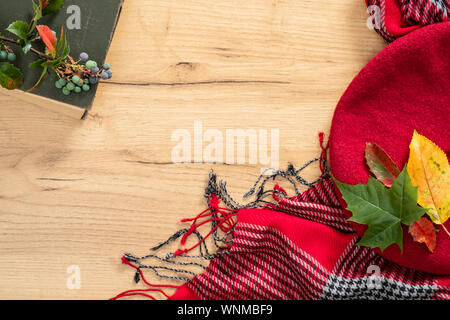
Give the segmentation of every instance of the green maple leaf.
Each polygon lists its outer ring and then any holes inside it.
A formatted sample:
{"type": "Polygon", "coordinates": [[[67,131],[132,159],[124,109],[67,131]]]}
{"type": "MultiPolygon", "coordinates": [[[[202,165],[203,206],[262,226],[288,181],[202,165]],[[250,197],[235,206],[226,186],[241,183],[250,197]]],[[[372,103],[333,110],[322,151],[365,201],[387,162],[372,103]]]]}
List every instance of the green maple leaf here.
{"type": "Polygon", "coordinates": [[[352,217],[348,220],[369,226],[358,245],[374,248],[378,247],[382,250],[393,244],[397,244],[403,253],[403,232],[401,224],[410,225],[421,218],[427,210],[417,205],[417,187],[413,186],[409,175],[405,167],[400,174],[394,181],[390,189],[385,188],[382,183],[371,177],[366,185],[361,184],[355,185],[347,185],[334,179],[347,204],[347,209],[353,213],[352,217]]]}

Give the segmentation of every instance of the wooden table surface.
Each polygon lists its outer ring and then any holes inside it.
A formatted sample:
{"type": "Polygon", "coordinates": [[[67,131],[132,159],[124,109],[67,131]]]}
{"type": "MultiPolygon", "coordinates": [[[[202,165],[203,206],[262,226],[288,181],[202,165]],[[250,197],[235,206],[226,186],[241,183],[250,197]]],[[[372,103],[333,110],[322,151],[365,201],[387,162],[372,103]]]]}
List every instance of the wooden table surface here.
{"type": "MultiPolygon", "coordinates": [[[[336,103],[354,76],[385,44],[375,32],[366,27],[367,14],[363,0],[252,0],[248,1],[172,0],[127,0],[107,60],[113,65],[114,83],[101,84],[92,110],[86,120],[78,121],[0,94],[0,299],[106,299],[123,290],[135,287],[132,270],[121,264],[120,257],[125,251],[145,256],[151,246],[164,239],[180,227],[179,218],[192,216],[205,208],[203,192],[211,168],[228,183],[229,190],[239,199],[259,175],[262,164],[250,164],[248,159],[242,164],[173,164],[172,151],[177,143],[172,140],[172,133],[185,128],[193,137],[194,121],[201,121],[204,130],[216,129],[225,136],[226,129],[279,129],[279,166],[281,170],[290,162],[298,166],[320,154],[317,136],[318,131],[328,132],[336,103]],[[80,267],[81,285],[80,289],[69,289],[67,268],[73,265],[80,267]]],[[[312,178],[320,174],[316,167],[305,176],[312,178]]]]}

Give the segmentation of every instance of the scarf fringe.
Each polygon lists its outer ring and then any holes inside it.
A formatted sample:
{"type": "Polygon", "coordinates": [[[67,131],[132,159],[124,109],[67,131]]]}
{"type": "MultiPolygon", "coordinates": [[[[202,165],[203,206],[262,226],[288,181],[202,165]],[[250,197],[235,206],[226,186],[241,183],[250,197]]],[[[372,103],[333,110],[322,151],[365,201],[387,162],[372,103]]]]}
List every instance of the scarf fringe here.
{"type": "Polygon", "coordinates": [[[328,143],[324,147],[324,134],[320,131],[319,138],[321,150],[321,156],[308,162],[298,169],[290,163],[286,171],[271,168],[264,171],[258,178],[250,190],[243,195],[244,200],[254,195],[254,200],[244,204],[239,203],[231,196],[226,187],[226,182],[222,181],[217,182],[217,175],[211,171],[204,195],[209,207],[192,218],[181,219],[181,223],[191,223],[189,227],[177,231],[165,241],[153,247],[150,251],[157,251],[180,238],[179,243],[183,249],[178,249],[174,252],[169,252],[163,257],[152,254],[141,257],[137,257],[129,253],[122,255],[122,263],[136,269],[134,280],[137,284],[141,279],[149,288],[123,291],[110,300],[133,296],[142,296],[153,300],[157,300],[151,293],[159,293],[168,299],[169,295],[163,290],[179,288],[181,286],[173,285],[153,284],[147,281],[142,270],[150,269],[160,278],[187,282],[199,274],[182,268],[184,267],[198,267],[206,271],[207,266],[201,263],[203,261],[209,262],[224,254],[228,254],[231,247],[234,229],[236,225],[236,213],[241,209],[267,208],[276,209],[281,200],[289,198],[287,192],[277,184],[271,189],[265,191],[267,182],[273,181],[277,178],[281,178],[289,182],[293,187],[298,197],[301,193],[298,185],[311,187],[328,178],[329,172],[326,159],[328,147],[328,143]],[[310,182],[303,178],[300,173],[315,162],[320,162],[321,177],[314,181],[310,182]],[[163,266],[143,264],[143,260],[156,259],[163,263],[163,266]],[[212,238],[215,253],[210,254],[206,240],[212,238]],[[197,243],[187,248],[185,247],[188,240],[193,236],[197,237],[197,243]],[[209,230],[204,237],[198,229],[210,224],[209,230]],[[160,273],[161,269],[176,275],[171,276],[160,273]],[[189,255],[195,250],[199,251],[199,255],[189,255]],[[222,200],[226,207],[218,206],[222,200]],[[198,258],[200,262],[191,261],[198,258]],[[184,259],[189,259],[189,261],[180,261],[184,259]]]}

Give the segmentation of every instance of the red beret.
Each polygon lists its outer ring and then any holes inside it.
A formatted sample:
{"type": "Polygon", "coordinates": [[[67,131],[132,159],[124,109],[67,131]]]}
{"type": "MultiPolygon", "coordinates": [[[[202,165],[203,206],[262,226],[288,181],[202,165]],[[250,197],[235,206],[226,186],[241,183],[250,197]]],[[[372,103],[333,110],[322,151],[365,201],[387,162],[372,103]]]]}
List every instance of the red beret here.
{"type": "MultiPolygon", "coordinates": [[[[331,171],[335,178],[347,184],[367,183],[369,172],[364,159],[365,142],[374,142],[384,149],[392,158],[399,168],[403,168],[409,157],[409,146],[414,130],[432,140],[448,154],[450,147],[450,61],[449,57],[450,47],[450,23],[445,22],[432,25],[419,29],[393,42],[373,58],[354,79],[337,105],[333,118],[330,135],[330,163],[331,171]]],[[[404,227],[404,251],[402,255],[398,246],[391,246],[381,253],[385,258],[407,267],[432,273],[450,274],[450,237],[439,227],[436,249],[432,254],[423,243],[414,242],[404,227]]],[[[358,234],[362,237],[367,226],[351,222],[358,234]]],[[[450,230],[450,220],[444,225],[450,230]]],[[[349,218],[351,213],[347,212],[349,218]]]]}

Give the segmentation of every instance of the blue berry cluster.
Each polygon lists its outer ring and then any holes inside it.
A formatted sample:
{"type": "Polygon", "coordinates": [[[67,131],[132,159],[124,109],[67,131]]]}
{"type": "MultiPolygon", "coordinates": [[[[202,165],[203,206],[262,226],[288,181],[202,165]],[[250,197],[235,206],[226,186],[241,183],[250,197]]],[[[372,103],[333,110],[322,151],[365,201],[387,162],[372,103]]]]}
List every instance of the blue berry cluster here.
{"type": "Polygon", "coordinates": [[[80,60],[85,63],[86,69],[90,71],[89,82],[92,84],[96,84],[100,78],[104,80],[106,80],[112,78],[112,72],[110,71],[111,65],[108,63],[104,63],[102,67],[100,69],[98,66],[97,62],[92,60],[89,60],[89,55],[84,52],[80,54],[80,60]]]}
{"type": "Polygon", "coordinates": [[[16,59],[16,55],[13,53],[15,52],[2,50],[0,52],[0,60],[7,60],[11,62],[14,62],[16,59]]]}
{"type": "Polygon", "coordinates": [[[91,86],[97,84],[100,79],[106,80],[112,78],[112,72],[110,71],[111,65],[108,63],[104,63],[103,66],[99,67],[96,61],[89,60],[89,55],[84,52],[79,55],[79,60],[85,64],[84,66],[80,65],[81,67],[76,74],[68,75],[66,77],[58,79],[55,83],[55,87],[62,90],[63,95],[69,95],[73,92],[77,93],[86,92],[90,90],[91,86]]]}

